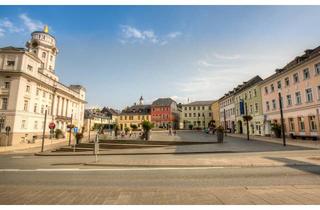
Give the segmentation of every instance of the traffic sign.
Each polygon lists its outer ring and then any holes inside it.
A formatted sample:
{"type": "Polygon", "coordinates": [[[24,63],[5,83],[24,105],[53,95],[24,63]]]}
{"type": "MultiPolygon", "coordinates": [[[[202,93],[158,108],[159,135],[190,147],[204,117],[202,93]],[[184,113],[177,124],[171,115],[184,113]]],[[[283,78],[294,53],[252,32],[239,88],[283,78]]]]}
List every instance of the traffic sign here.
{"type": "Polygon", "coordinates": [[[49,129],[55,129],[55,125],[56,126],[54,122],[51,122],[49,125],[49,129]]]}

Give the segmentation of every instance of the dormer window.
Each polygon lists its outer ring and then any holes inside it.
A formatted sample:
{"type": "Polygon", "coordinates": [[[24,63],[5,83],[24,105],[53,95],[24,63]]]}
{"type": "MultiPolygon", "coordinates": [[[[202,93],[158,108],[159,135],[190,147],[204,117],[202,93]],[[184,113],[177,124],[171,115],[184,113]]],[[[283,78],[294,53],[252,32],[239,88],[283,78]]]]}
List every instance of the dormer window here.
{"type": "Polygon", "coordinates": [[[14,66],[15,65],[15,61],[9,60],[7,62],[7,66],[14,66]]]}

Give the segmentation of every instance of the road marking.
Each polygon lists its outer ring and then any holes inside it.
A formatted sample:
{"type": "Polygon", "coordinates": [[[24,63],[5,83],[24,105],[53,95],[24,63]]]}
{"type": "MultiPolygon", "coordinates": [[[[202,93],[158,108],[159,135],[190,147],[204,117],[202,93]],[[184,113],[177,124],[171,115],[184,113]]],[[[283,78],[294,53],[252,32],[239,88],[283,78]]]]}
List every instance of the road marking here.
{"type": "Polygon", "coordinates": [[[213,169],[232,168],[242,168],[240,167],[168,167],[158,168],[160,167],[154,168],[146,167],[144,168],[87,168],[89,169],[83,168],[58,168],[38,169],[0,169],[0,172],[56,172],[75,171],[81,172],[94,171],[148,171],[167,170],[202,170],[213,169]]]}
{"type": "Polygon", "coordinates": [[[15,159],[20,159],[25,157],[23,156],[13,156],[10,158],[15,159]]]}

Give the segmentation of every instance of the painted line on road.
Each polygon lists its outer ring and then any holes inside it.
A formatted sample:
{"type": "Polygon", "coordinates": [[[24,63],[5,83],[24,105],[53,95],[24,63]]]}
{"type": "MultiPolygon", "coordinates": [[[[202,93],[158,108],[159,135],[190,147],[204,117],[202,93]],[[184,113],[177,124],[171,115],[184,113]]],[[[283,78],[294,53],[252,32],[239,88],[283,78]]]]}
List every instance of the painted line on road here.
{"type": "Polygon", "coordinates": [[[88,169],[82,168],[62,168],[42,169],[0,169],[0,172],[58,172],[75,171],[79,172],[102,171],[148,171],[167,170],[201,170],[214,169],[233,168],[242,168],[240,167],[165,167],[161,168],[157,167],[158,168],[152,168],[149,167],[145,168],[92,168],[88,169]]]}

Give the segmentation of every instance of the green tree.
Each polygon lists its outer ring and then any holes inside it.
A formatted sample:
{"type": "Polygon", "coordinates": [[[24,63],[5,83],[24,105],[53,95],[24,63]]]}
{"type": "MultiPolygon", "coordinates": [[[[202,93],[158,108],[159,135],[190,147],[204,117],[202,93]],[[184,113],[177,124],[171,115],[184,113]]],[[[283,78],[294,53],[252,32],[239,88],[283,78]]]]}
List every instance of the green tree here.
{"type": "Polygon", "coordinates": [[[145,140],[149,140],[150,138],[150,132],[151,130],[154,126],[154,124],[148,121],[144,120],[141,125],[142,125],[142,126],[144,133],[143,132],[143,137],[145,140]]]}

